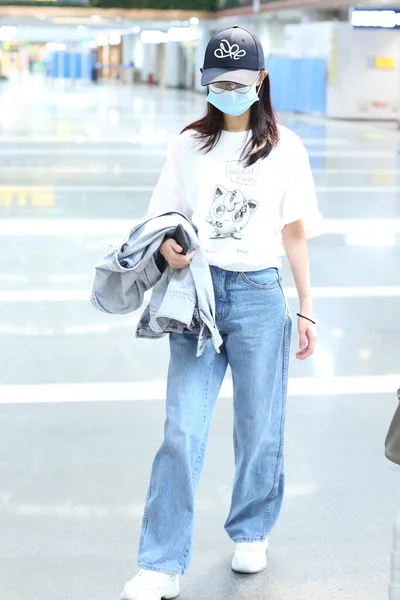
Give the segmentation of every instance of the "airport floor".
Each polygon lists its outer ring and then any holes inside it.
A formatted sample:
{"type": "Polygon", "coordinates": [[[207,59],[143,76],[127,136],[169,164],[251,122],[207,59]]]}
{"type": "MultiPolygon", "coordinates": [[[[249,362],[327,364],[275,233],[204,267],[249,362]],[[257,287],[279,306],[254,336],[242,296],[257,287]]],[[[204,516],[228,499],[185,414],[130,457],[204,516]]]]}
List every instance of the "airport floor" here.
{"type": "MultiPolygon", "coordinates": [[[[199,94],[141,86],[63,87],[36,78],[0,85],[0,599],[5,600],[117,600],[124,584],[136,572],[136,553],[151,462],[162,438],[168,341],[138,340],[134,334],[138,313],[121,318],[96,312],[88,302],[94,265],[112,241],[118,240],[144,212],[164,159],[166,144],[182,127],[204,110],[205,98],[199,94]]],[[[279,524],[271,536],[268,570],[256,576],[239,576],[230,571],[232,544],[222,529],[229,505],[233,474],[231,382],[228,376],[215,410],[207,454],[198,494],[194,554],[191,569],[182,582],[182,600],[386,600],[393,519],[400,506],[400,469],[384,460],[383,443],[396,403],[396,391],[400,383],[400,138],[395,124],[337,122],[315,117],[280,115],[281,122],[299,133],[308,149],[326,225],[325,235],[310,242],[312,278],[319,331],[318,352],[306,363],[295,362],[296,332],[293,337],[286,443],[287,494],[279,524]]],[[[285,262],[283,279],[292,312],[297,312],[293,280],[285,262]]]]}

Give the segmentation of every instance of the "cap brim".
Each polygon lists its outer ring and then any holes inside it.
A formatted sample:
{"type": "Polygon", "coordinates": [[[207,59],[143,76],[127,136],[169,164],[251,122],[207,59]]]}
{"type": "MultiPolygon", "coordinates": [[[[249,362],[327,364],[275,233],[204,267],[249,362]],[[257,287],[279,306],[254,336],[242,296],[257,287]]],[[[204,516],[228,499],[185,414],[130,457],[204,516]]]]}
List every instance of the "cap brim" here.
{"type": "Polygon", "coordinates": [[[238,69],[207,68],[203,70],[201,80],[201,85],[206,86],[213,83],[225,81],[245,85],[253,85],[259,76],[260,70],[238,69]]]}

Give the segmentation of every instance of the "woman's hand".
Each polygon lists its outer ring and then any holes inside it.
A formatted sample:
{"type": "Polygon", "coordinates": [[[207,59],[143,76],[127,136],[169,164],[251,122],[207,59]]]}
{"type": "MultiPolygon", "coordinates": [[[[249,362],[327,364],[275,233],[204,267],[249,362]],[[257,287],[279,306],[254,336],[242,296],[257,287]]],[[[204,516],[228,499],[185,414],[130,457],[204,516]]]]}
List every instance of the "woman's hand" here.
{"type": "Polygon", "coordinates": [[[298,317],[299,345],[300,351],[296,353],[296,358],[300,360],[304,360],[313,354],[316,345],[317,337],[315,325],[310,322],[302,317],[298,317]]]}
{"type": "Polygon", "coordinates": [[[177,269],[181,269],[188,266],[196,251],[191,252],[186,255],[181,254],[183,250],[181,246],[172,238],[168,238],[161,244],[160,248],[160,252],[164,257],[168,263],[171,268],[177,269]]]}

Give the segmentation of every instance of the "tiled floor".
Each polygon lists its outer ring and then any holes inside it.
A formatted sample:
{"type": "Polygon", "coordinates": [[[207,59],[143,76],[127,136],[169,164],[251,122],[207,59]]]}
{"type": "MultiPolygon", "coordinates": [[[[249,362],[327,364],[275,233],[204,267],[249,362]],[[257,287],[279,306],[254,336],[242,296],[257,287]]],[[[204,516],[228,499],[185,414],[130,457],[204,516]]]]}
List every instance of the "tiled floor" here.
{"type": "MultiPolygon", "coordinates": [[[[88,301],[94,264],[112,240],[118,239],[144,211],[164,158],[166,144],[187,122],[204,111],[204,97],[183,92],[148,88],[103,87],[61,91],[35,79],[0,88],[0,565],[0,598],[6,600],[112,600],[134,571],[141,513],[151,462],[162,435],[164,384],[168,358],[166,341],[139,341],[133,336],[137,315],[121,318],[94,312],[88,301]]],[[[394,125],[328,122],[324,119],[283,115],[280,120],[301,135],[310,153],[322,211],[327,220],[327,234],[309,244],[319,328],[319,351],[303,365],[292,361],[287,441],[287,498],[281,520],[271,540],[269,571],[250,579],[231,574],[229,567],[231,544],[223,532],[233,470],[231,444],[231,409],[229,381],[217,407],[197,505],[196,547],[192,568],[183,585],[182,600],[324,600],[384,600],[387,596],[392,521],[397,508],[400,471],[383,458],[383,440],[395,404],[395,388],[400,382],[400,139],[394,125]]],[[[286,264],[283,275],[293,313],[296,309],[293,283],[286,264]]]]}

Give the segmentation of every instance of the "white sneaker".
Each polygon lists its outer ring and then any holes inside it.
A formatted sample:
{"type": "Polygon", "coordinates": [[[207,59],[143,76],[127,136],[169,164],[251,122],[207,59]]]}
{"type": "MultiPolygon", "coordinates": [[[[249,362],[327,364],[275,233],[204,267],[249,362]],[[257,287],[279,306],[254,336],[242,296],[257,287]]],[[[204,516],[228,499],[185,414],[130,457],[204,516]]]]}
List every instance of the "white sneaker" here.
{"type": "Polygon", "coordinates": [[[232,570],[241,573],[246,573],[248,574],[257,573],[265,569],[267,565],[267,558],[268,540],[263,541],[249,542],[244,542],[236,543],[236,546],[232,562],[232,570]]]}
{"type": "Polygon", "coordinates": [[[141,569],[137,575],[127,583],[121,596],[121,600],[171,600],[180,595],[179,576],[147,570],[141,569]]]}

